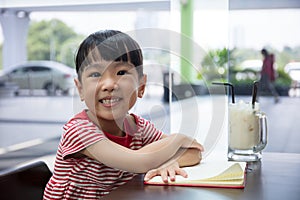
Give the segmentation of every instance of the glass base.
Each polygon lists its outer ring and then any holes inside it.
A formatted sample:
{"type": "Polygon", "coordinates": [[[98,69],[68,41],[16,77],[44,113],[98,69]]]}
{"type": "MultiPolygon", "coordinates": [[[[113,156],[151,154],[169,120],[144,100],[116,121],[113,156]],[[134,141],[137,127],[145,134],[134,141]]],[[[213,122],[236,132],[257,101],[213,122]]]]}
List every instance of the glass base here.
{"type": "Polygon", "coordinates": [[[232,152],[228,152],[228,160],[233,161],[251,162],[253,162],[261,160],[262,156],[261,152],[250,154],[241,154],[232,152]]]}

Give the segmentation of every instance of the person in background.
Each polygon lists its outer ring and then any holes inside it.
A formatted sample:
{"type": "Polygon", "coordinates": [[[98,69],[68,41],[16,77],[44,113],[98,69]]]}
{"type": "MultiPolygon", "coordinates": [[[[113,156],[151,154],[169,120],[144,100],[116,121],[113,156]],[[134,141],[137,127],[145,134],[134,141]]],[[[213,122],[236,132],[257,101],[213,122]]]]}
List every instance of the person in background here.
{"type": "Polygon", "coordinates": [[[187,178],[186,172],[180,167],[198,164],[201,160],[202,145],[194,139],[181,134],[174,134],[166,135],[159,130],[149,121],[135,114],[129,112],[139,98],[143,97],[147,78],[143,71],[143,58],[141,49],[137,42],[123,32],[112,30],[106,30],[90,34],[80,45],[76,57],[76,70],[79,77],[74,80],[81,100],[85,102],[87,108],[70,119],[64,126],[64,131],[58,148],[53,175],[47,184],[44,193],[44,199],[98,199],[132,179],[138,173],[147,173],[143,179],[147,180],[157,175],[161,176],[164,182],[174,181],[177,174],[187,178]]]}
{"type": "Polygon", "coordinates": [[[269,53],[266,49],[262,49],[261,52],[261,53],[263,56],[263,63],[261,72],[260,85],[260,89],[262,92],[267,91],[271,93],[272,94],[274,98],[274,102],[277,103],[279,102],[279,96],[274,84],[275,80],[275,74],[274,65],[275,59],[274,54],[269,54],[269,53]]]}

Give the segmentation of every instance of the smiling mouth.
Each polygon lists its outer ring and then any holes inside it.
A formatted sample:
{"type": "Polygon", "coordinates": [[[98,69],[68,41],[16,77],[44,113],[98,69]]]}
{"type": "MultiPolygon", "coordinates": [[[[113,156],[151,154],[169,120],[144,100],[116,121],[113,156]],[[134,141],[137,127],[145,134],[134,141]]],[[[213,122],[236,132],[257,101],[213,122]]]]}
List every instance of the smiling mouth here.
{"type": "Polygon", "coordinates": [[[121,102],[121,98],[103,98],[105,99],[100,99],[99,102],[106,106],[111,106],[117,104],[120,100],[121,102]]]}

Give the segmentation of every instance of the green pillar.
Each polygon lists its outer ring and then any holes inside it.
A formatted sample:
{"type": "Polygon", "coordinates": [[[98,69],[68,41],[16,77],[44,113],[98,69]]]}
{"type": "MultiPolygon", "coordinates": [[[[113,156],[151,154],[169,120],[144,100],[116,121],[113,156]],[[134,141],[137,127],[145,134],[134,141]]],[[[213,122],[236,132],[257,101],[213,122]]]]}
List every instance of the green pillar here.
{"type": "Polygon", "coordinates": [[[181,1],[181,51],[181,71],[182,81],[185,82],[190,82],[192,81],[193,73],[193,68],[191,62],[193,54],[192,49],[193,28],[193,0],[184,0],[186,1],[181,1]]]}

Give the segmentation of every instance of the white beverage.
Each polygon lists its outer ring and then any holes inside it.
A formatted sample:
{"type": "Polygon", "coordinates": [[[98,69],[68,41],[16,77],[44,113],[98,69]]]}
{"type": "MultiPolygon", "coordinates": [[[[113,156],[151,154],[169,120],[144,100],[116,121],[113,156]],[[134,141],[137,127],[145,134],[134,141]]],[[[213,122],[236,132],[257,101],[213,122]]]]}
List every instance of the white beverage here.
{"type": "Polygon", "coordinates": [[[259,117],[256,114],[257,111],[259,111],[259,106],[257,102],[255,105],[255,109],[252,108],[252,104],[246,103],[242,101],[237,102],[239,103],[233,104],[229,104],[229,148],[233,150],[251,150],[260,143],[259,117]]]}

